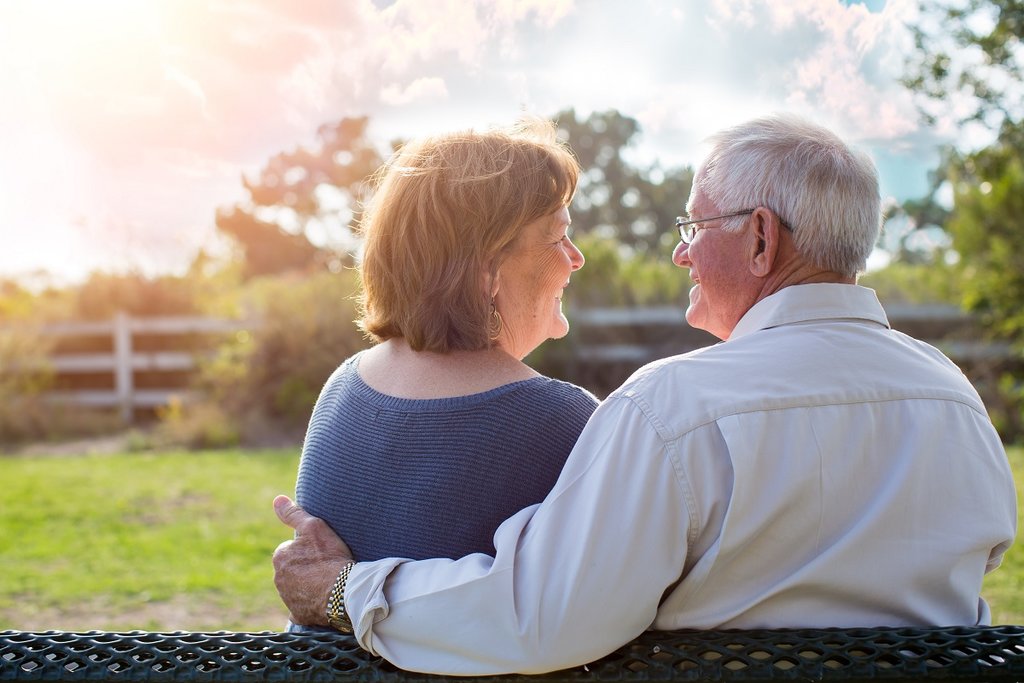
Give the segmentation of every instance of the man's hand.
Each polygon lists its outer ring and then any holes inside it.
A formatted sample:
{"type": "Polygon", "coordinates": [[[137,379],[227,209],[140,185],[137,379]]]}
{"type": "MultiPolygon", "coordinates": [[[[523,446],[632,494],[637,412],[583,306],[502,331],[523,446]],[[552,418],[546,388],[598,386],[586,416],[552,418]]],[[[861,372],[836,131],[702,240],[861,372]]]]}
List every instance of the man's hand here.
{"type": "Polygon", "coordinates": [[[350,549],[331,529],[324,521],[307,513],[287,496],[278,495],[273,502],[275,512],[280,520],[295,531],[295,539],[280,543],[273,555],[274,581],[280,597],[291,613],[291,619],[294,623],[304,625],[327,625],[326,608],[329,593],[343,566],[353,560],[350,549]]]}

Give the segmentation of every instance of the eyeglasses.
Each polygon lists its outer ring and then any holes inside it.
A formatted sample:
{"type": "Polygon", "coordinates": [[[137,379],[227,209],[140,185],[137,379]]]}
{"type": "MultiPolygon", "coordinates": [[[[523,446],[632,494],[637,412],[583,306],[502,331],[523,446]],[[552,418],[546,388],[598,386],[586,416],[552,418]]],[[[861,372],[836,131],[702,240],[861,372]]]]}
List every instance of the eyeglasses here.
{"type": "Polygon", "coordinates": [[[722,215],[706,218],[685,220],[684,217],[677,217],[675,225],[679,232],[680,238],[683,244],[690,244],[694,238],[698,230],[706,228],[703,224],[711,221],[751,214],[757,209],[753,208],[722,215]]]}

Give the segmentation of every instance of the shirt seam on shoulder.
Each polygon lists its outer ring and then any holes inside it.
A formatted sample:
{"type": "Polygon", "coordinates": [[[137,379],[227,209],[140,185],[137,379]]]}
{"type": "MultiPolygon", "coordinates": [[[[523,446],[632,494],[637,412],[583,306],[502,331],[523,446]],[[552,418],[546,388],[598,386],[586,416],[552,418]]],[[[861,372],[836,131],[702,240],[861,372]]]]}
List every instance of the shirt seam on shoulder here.
{"type": "Polygon", "coordinates": [[[654,413],[649,404],[636,393],[631,393],[611,396],[605,400],[625,400],[633,404],[649,422],[662,442],[662,449],[676,475],[677,481],[682,488],[688,514],[687,547],[688,554],[692,549],[701,528],[701,521],[692,487],[682,462],[675,450],[675,444],[679,440],[668,437],[668,429],[654,413]]]}
{"type": "Polygon", "coordinates": [[[958,403],[965,406],[978,415],[988,419],[988,415],[985,411],[981,410],[971,401],[948,396],[910,395],[890,398],[870,398],[851,400],[839,400],[824,402],[794,402],[790,404],[767,407],[753,405],[749,407],[717,414],[682,430],[677,435],[666,440],[678,440],[702,427],[713,424],[725,418],[749,413],[768,412],[806,408],[829,407],[845,405],[907,401],[925,400],[958,403]]]}

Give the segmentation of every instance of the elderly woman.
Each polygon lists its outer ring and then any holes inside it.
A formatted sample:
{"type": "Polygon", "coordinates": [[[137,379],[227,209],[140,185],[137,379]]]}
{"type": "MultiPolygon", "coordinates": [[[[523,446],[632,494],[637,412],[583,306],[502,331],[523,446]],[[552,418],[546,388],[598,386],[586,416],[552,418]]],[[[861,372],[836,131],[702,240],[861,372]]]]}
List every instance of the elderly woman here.
{"type": "Polygon", "coordinates": [[[546,339],[564,337],[569,327],[561,308],[562,293],[585,260],[568,235],[570,220],[567,208],[580,172],[575,158],[556,138],[551,123],[527,122],[513,128],[430,137],[404,145],[386,165],[362,223],[365,241],[362,263],[362,328],[377,344],[342,363],[325,385],[311,417],[298,474],[297,501],[310,513],[324,519],[348,544],[357,559],[459,557],[476,552],[493,553],[492,534],[509,515],[544,498],[598,401],[585,389],[540,375],[521,360],[546,339]]]}

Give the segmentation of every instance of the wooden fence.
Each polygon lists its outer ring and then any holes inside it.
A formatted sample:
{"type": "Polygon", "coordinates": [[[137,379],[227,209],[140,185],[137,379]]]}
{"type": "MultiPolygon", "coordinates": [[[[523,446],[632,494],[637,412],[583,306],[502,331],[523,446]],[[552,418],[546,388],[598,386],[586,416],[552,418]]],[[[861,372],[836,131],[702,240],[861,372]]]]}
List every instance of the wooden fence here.
{"type": "MultiPolygon", "coordinates": [[[[562,359],[572,380],[603,396],[622,383],[637,368],[655,359],[685,352],[717,342],[716,337],[685,324],[685,310],[681,307],[662,307],[608,308],[579,309],[571,313],[572,332],[563,348],[562,359]]],[[[891,304],[885,307],[892,327],[938,347],[964,370],[988,403],[1000,400],[996,387],[1002,371],[1021,360],[1008,343],[987,340],[976,319],[954,306],[891,304]]]]}
{"type": "Polygon", "coordinates": [[[189,375],[197,367],[197,351],[184,349],[179,342],[189,335],[204,335],[235,332],[252,326],[248,321],[188,316],[134,318],[122,313],[107,321],[55,323],[43,326],[39,334],[56,342],[58,350],[48,361],[57,378],[99,374],[111,376],[110,388],[58,388],[47,393],[48,400],[83,406],[118,409],[124,422],[132,422],[137,409],[150,409],[165,405],[174,397],[189,398],[189,390],[178,382],[178,386],[139,387],[136,377],[141,373],[189,375]],[[59,351],[61,340],[91,338],[100,340],[101,351],[59,351]],[[170,348],[158,350],[141,349],[136,340],[143,335],[167,338],[170,348]]]}
{"type": "MultiPolygon", "coordinates": [[[[188,379],[197,367],[197,357],[214,349],[210,336],[252,329],[256,322],[202,317],[170,317],[134,318],[121,314],[106,322],[66,322],[43,326],[41,334],[56,344],[49,362],[58,382],[47,399],[76,405],[118,409],[124,422],[132,422],[138,410],[149,410],[167,404],[174,396],[186,401],[191,397],[188,379]],[[98,386],[83,388],[76,378],[102,376],[98,386]],[[79,340],[78,348],[63,341],[79,340]],[[85,337],[95,343],[81,345],[85,337]],[[154,346],[152,338],[162,340],[154,346]]],[[[656,358],[685,352],[717,341],[713,336],[686,325],[683,307],[592,308],[569,311],[573,333],[543,358],[540,370],[587,387],[603,398],[639,367],[656,358]]],[[[1008,344],[985,341],[975,321],[953,306],[887,306],[892,326],[936,345],[960,365],[988,402],[997,401],[995,384],[1008,363],[1019,362],[1008,344]]]]}

